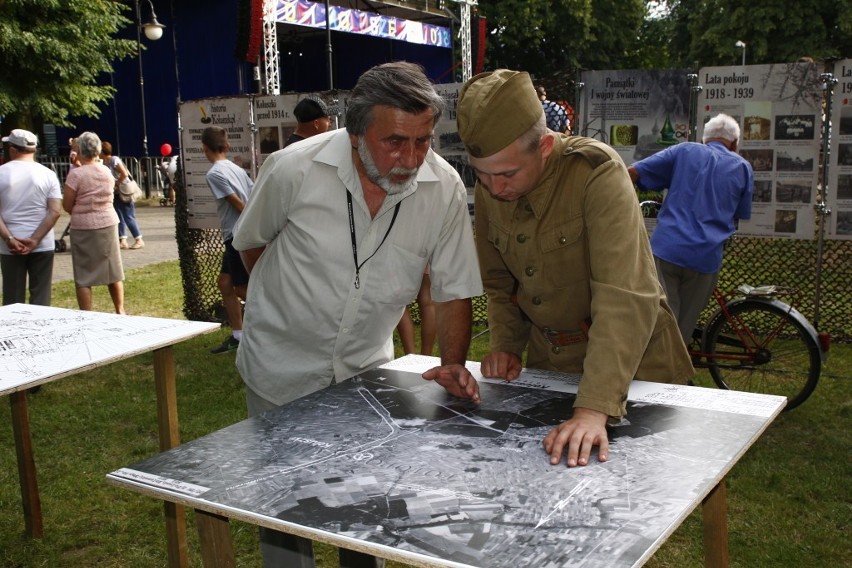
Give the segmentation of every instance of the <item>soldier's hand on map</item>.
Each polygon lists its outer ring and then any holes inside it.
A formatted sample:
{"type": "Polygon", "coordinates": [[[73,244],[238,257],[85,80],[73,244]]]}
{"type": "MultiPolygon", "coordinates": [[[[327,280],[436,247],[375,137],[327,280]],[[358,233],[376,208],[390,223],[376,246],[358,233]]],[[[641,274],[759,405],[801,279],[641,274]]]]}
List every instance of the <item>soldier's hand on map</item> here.
{"type": "Polygon", "coordinates": [[[479,386],[475,379],[463,365],[457,364],[451,364],[433,368],[423,373],[422,377],[427,380],[431,380],[436,382],[447,390],[450,394],[459,398],[469,399],[476,403],[480,402],[479,386]]]}
{"type": "Polygon", "coordinates": [[[599,446],[598,459],[601,463],[608,460],[608,438],[606,429],[607,415],[601,412],[585,408],[575,408],[572,418],[552,429],[545,437],[543,441],[544,450],[550,455],[550,463],[555,465],[560,462],[567,445],[567,466],[571,467],[588,464],[593,446],[599,446]]]}
{"type": "Polygon", "coordinates": [[[485,356],[481,363],[481,372],[484,377],[493,378],[502,378],[509,382],[517,378],[522,370],[521,359],[517,354],[505,352],[492,352],[485,356]]]}

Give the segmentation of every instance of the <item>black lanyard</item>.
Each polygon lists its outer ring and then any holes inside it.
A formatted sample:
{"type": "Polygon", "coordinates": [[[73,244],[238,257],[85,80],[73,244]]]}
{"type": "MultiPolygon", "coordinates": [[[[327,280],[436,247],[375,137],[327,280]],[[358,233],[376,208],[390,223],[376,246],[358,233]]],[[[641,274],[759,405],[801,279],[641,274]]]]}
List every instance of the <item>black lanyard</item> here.
{"type": "Polygon", "coordinates": [[[351,193],[346,190],[346,194],[348,206],[349,222],[354,263],[356,268],[356,273],[354,285],[356,289],[360,289],[360,268],[376,254],[387,238],[395,222],[401,205],[401,201],[396,204],[391,222],[382,240],[371,256],[359,264],[358,260],[355,228],[351,193]]]}

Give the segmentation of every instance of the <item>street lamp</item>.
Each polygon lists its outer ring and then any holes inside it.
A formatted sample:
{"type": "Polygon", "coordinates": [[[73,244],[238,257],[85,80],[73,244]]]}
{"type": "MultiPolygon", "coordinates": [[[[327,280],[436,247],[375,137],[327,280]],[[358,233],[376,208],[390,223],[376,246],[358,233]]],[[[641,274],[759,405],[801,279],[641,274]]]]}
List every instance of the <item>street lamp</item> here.
{"type": "Polygon", "coordinates": [[[739,40],[735,43],[735,47],[743,49],[742,50],[742,61],[741,65],[745,66],[746,56],[746,43],[740,40],[739,40]]]}
{"type": "MultiPolygon", "coordinates": [[[[142,159],[143,165],[148,156],[148,151],[147,128],[143,69],[141,34],[144,30],[145,37],[152,41],[158,40],[162,37],[164,26],[158,22],[154,10],[151,0],[147,0],[151,15],[151,20],[143,25],[141,16],[140,1],[135,0],[135,6],[137,26],[137,52],[139,71],[139,80],[141,109],[142,131],[142,159]]],[[[144,179],[146,197],[148,197],[149,191],[147,168],[144,173],[145,181],[144,179]]]]}

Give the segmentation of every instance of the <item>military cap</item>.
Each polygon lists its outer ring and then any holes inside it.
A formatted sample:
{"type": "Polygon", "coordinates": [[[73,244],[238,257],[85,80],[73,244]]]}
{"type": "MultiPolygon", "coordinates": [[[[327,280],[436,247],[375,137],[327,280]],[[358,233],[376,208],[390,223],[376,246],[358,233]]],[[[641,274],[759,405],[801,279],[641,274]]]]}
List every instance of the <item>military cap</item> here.
{"type": "Polygon", "coordinates": [[[457,109],[458,131],[461,139],[470,155],[477,158],[488,157],[507,147],[535,124],[543,114],[542,105],[528,73],[503,69],[479,74],[465,83],[460,92],[457,109]]]}

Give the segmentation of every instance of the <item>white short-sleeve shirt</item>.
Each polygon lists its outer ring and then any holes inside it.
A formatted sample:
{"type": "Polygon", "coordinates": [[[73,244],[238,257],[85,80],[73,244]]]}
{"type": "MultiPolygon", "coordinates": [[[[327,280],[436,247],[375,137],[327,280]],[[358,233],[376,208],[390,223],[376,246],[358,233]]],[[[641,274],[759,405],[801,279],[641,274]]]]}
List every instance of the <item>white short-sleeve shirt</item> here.
{"type": "Polygon", "coordinates": [[[237,366],[246,384],[259,395],[279,405],[379,365],[393,358],[392,334],[406,305],[416,297],[425,268],[430,266],[433,300],[441,302],[478,296],[482,290],[465,189],[456,171],[442,158],[430,150],[418,173],[416,187],[398,195],[388,196],[374,219],[370,216],[352,157],[348,133],[342,129],[313,137],[272,154],[260,170],[251,197],[235,228],[234,248],[242,250],[268,245],[252,271],[245,314],[245,327],[237,357],[237,366]],[[351,193],[359,264],[376,252],[360,269],[360,288],[355,288],[355,272],[346,193],[351,193]],[[389,233],[396,203],[401,207],[389,233]]]}

